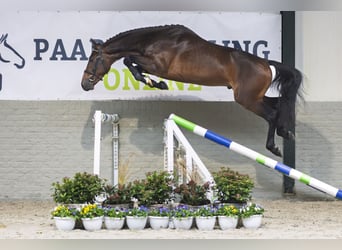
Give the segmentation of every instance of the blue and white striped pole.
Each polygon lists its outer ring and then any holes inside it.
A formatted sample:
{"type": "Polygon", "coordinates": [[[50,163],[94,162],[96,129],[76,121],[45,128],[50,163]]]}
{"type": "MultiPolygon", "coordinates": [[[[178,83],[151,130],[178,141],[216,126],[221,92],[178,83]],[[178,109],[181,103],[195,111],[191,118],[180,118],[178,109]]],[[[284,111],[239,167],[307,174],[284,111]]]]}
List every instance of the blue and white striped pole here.
{"type": "Polygon", "coordinates": [[[342,190],[336,188],[321,181],[307,175],[284,164],[278,162],[259,153],[248,148],[233,141],[218,134],[191,122],[185,119],[174,114],[169,115],[169,119],[173,120],[176,124],[194,133],[218,144],[225,146],[231,150],[251,159],[261,164],[277,171],[316,189],[322,192],[330,195],[338,199],[342,199],[342,190]]]}

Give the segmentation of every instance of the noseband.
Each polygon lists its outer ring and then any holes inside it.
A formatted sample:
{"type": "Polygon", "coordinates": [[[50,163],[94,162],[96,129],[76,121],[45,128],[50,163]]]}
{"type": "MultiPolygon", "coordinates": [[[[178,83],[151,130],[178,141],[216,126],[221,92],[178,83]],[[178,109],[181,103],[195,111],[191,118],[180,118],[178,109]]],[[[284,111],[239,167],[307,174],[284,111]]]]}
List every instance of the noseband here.
{"type": "Polygon", "coordinates": [[[103,76],[101,77],[100,77],[96,74],[99,64],[101,64],[103,68],[104,67],[105,67],[104,63],[104,59],[102,57],[102,49],[96,50],[97,49],[93,49],[93,52],[97,52],[98,54],[95,59],[95,63],[92,71],[84,70],[84,72],[90,75],[89,81],[92,83],[96,81],[97,79],[98,81],[102,80],[103,76]]]}

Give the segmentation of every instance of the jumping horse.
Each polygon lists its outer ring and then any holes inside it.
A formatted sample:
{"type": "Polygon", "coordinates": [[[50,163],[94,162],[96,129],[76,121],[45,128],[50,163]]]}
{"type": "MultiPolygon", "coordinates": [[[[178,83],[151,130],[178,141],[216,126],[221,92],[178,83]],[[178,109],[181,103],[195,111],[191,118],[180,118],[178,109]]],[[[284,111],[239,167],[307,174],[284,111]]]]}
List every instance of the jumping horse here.
{"type": "Polygon", "coordinates": [[[226,86],[234,91],[234,100],[247,109],[266,120],[269,126],[266,144],[266,148],[276,155],[281,157],[281,151],[275,144],[275,133],[286,139],[294,139],[294,135],[290,130],[290,124],[295,121],[295,107],[297,95],[302,82],[302,75],[299,70],[276,61],[267,60],[239,50],[214,44],[205,40],[188,28],[181,25],[167,25],[164,26],[141,28],[120,33],[103,43],[92,39],[92,52],[82,78],[82,88],[87,91],[94,89],[94,87],[110,69],[111,65],[119,59],[124,58],[124,62],[136,80],[155,88],[168,89],[167,85],[164,81],[157,82],[145,74],[151,74],[165,79],[208,86],[226,86]],[[275,84],[279,91],[279,98],[267,98],[265,94],[269,87],[275,84]]]}

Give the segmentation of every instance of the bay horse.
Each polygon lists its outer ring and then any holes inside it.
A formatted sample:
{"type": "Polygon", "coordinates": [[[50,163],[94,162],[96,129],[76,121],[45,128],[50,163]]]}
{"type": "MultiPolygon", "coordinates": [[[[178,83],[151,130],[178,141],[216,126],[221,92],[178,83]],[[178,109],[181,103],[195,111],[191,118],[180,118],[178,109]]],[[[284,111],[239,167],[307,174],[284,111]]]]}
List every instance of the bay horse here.
{"type": "Polygon", "coordinates": [[[92,52],[82,78],[81,86],[86,91],[94,89],[94,87],[110,69],[111,65],[116,61],[122,58],[135,79],[155,88],[168,89],[167,84],[162,81],[156,82],[144,73],[167,79],[182,82],[210,86],[225,86],[233,90],[235,101],[247,109],[266,120],[269,126],[266,144],[266,148],[281,158],[281,151],[275,144],[275,133],[286,139],[294,139],[294,135],[290,130],[290,124],[295,121],[295,105],[299,88],[302,83],[302,75],[299,70],[276,61],[267,60],[245,52],[228,47],[217,45],[207,41],[185,26],[179,25],[167,25],[135,29],[120,33],[103,43],[92,39],[92,52]],[[277,85],[280,94],[278,98],[269,98],[264,95],[272,83],[277,85]]]}

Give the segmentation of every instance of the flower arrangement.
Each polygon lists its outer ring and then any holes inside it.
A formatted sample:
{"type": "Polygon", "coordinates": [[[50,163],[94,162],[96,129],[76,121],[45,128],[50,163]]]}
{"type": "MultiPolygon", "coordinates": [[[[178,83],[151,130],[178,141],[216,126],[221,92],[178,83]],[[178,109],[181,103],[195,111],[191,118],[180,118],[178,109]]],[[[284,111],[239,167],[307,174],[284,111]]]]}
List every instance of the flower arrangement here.
{"type": "Polygon", "coordinates": [[[143,217],[147,217],[148,215],[148,208],[144,206],[140,206],[129,210],[128,211],[126,215],[126,216],[143,217]]]}
{"type": "Polygon", "coordinates": [[[171,215],[171,210],[166,207],[158,207],[156,208],[152,208],[148,213],[149,216],[166,217],[170,217],[171,215]]]}
{"type": "Polygon", "coordinates": [[[197,217],[212,217],[216,216],[216,212],[217,212],[216,208],[215,208],[208,206],[204,206],[206,207],[202,207],[196,210],[194,214],[197,217]]]}
{"type": "Polygon", "coordinates": [[[217,215],[220,216],[235,217],[239,216],[239,209],[237,208],[233,205],[224,205],[220,207],[219,207],[217,211],[217,215]]]}
{"type": "Polygon", "coordinates": [[[174,216],[172,217],[179,218],[184,218],[193,217],[194,215],[194,211],[191,209],[186,205],[180,205],[178,206],[174,209],[172,215],[174,216]]]}
{"type": "Polygon", "coordinates": [[[80,213],[80,217],[83,218],[91,218],[100,217],[104,215],[104,210],[96,205],[97,204],[88,204],[83,206],[82,207],[80,213]]]}
{"type": "Polygon", "coordinates": [[[106,217],[115,218],[124,218],[126,216],[127,212],[127,211],[121,208],[107,208],[109,209],[104,209],[104,214],[106,217]]]}
{"type": "Polygon", "coordinates": [[[77,218],[77,213],[78,211],[74,208],[69,208],[68,206],[64,205],[58,205],[51,213],[52,216],[55,217],[66,217],[77,218]]]}
{"type": "Polygon", "coordinates": [[[244,206],[240,209],[240,216],[243,218],[248,218],[254,215],[263,215],[263,214],[265,210],[260,205],[253,203],[251,203],[244,206]]]}

